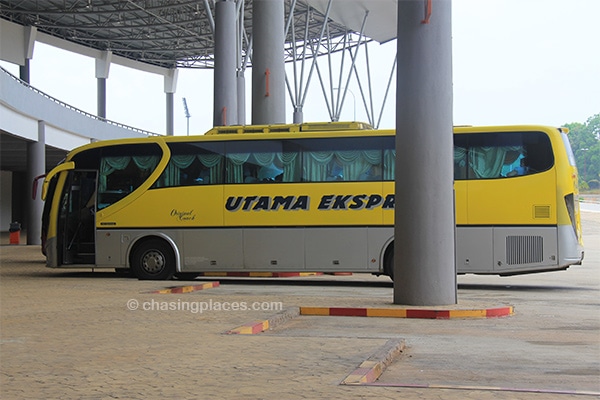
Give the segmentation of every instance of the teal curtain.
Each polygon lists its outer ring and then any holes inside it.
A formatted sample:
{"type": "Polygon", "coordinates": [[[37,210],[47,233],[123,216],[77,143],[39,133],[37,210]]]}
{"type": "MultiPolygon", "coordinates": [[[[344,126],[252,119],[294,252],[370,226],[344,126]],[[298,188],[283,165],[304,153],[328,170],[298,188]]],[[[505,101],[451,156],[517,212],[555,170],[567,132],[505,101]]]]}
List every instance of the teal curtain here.
{"type": "Polygon", "coordinates": [[[244,183],[244,172],[243,168],[244,164],[248,159],[250,155],[249,153],[229,153],[227,156],[227,182],[232,183],[244,183]]]}
{"type": "MultiPolygon", "coordinates": [[[[355,181],[377,179],[381,179],[382,153],[380,150],[350,150],[352,151],[314,152],[307,152],[303,153],[303,161],[304,179],[308,181],[323,181],[334,180],[355,181]]],[[[394,157],[394,153],[390,153],[385,160],[391,165],[384,166],[384,177],[386,176],[385,169],[386,168],[392,171],[391,176],[393,180],[394,157]]]]}
{"type": "Polygon", "coordinates": [[[467,160],[466,162],[467,149],[462,147],[454,147],[454,175],[455,179],[467,179],[467,160]]]}
{"type": "Polygon", "coordinates": [[[154,170],[156,167],[159,161],[159,156],[153,155],[149,156],[133,156],[133,160],[137,167],[141,170],[154,170]]]}
{"type": "Polygon", "coordinates": [[[170,160],[165,170],[157,182],[156,187],[169,187],[181,185],[181,170],[185,169],[191,166],[193,162],[197,160],[205,167],[209,169],[209,175],[210,183],[222,183],[223,179],[222,164],[223,166],[223,156],[216,154],[202,154],[198,155],[192,154],[187,155],[173,155],[170,160]]]}
{"type": "Polygon", "coordinates": [[[179,186],[181,177],[181,169],[188,168],[197,157],[194,155],[173,155],[170,160],[166,168],[161,177],[159,187],[179,186]]]}
{"type": "Polygon", "coordinates": [[[301,178],[301,173],[298,152],[285,152],[283,153],[278,153],[277,156],[283,170],[283,182],[300,182],[301,178]]]}
{"type": "Polygon", "coordinates": [[[386,181],[393,181],[395,178],[395,159],[396,153],[395,149],[386,149],[383,156],[384,160],[383,173],[383,179],[386,181]]]}
{"type": "Polygon", "coordinates": [[[303,174],[304,180],[313,182],[326,181],[328,176],[328,167],[334,156],[333,152],[328,152],[324,151],[320,152],[316,151],[312,152],[308,151],[303,153],[303,174]]]}
{"type": "Polygon", "coordinates": [[[252,153],[253,159],[256,163],[258,165],[266,167],[271,165],[275,159],[277,153],[269,152],[265,152],[261,153],[252,153]]]}
{"type": "Polygon", "coordinates": [[[124,170],[128,165],[131,160],[131,156],[123,156],[119,157],[102,157],[100,166],[99,189],[99,193],[106,192],[107,188],[107,177],[112,173],[117,170],[124,170]]]}
{"type": "Polygon", "coordinates": [[[219,184],[223,182],[223,167],[222,169],[223,161],[223,156],[218,154],[206,154],[198,155],[198,159],[205,167],[209,168],[209,173],[210,183],[215,184],[219,184]]]}
{"type": "Polygon", "coordinates": [[[343,181],[356,181],[365,180],[362,176],[374,166],[381,165],[381,151],[377,150],[356,150],[352,151],[341,151],[335,152],[336,159],[343,169],[343,181]]]}
{"type": "Polygon", "coordinates": [[[501,176],[502,167],[505,163],[507,152],[516,151],[520,148],[516,146],[514,147],[474,147],[470,149],[469,165],[477,178],[483,179],[488,178],[496,178],[501,176]]]}

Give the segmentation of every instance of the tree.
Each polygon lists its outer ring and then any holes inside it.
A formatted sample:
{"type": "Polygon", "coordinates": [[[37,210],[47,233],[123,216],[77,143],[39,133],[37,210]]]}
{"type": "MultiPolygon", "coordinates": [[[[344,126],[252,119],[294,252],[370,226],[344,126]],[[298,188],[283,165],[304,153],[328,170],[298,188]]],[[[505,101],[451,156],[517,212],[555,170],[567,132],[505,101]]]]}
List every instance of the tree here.
{"type": "Polygon", "coordinates": [[[564,124],[570,131],[568,136],[574,153],[579,172],[580,182],[586,182],[593,180],[598,180],[600,177],[600,113],[588,118],[585,124],[579,123],[564,124]]]}

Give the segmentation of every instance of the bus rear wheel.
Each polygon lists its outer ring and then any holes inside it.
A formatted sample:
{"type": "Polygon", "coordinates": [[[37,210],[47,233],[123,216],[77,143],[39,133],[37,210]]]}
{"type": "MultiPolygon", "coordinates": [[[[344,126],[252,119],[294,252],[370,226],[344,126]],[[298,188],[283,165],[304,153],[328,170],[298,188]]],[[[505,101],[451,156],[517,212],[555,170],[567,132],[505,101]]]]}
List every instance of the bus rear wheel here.
{"type": "Polygon", "coordinates": [[[170,245],[163,240],[159,239],[149,239],[136,246],[132,254],[131,263],[131,268],[135,276],[141,280],[167,280],[171,278],[175,271],[175,258],[174,253],[170,245]]]}
{"type": "Polygon", "coordinates": [[[389,276],[392,280],[393,282],[394,278],[394,243],[392,242],[388,247],[386,250],[384,257],[384,274],[389,276]]]}

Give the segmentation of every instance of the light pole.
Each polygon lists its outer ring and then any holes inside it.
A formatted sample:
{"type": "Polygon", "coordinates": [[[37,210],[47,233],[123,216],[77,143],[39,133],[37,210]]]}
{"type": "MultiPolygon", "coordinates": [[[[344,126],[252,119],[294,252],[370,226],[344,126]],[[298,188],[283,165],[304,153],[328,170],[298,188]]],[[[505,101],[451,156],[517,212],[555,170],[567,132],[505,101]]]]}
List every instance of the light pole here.
{"type": "Polygon", "coordinates": [[[183,97],[183,101],[184,109],[185,116],[187,120],[187,134],[189,137],[189,119],[191,116],[188,109],[187,102],[185,97],[183,97]]]}

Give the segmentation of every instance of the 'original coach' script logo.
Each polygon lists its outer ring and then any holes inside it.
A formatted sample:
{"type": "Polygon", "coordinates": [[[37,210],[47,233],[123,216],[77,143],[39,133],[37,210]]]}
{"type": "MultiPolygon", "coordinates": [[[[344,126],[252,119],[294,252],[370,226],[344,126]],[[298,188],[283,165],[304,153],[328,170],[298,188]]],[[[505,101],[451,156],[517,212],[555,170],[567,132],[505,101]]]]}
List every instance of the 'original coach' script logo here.
{"type": "MultiPolygon", "coordinates": [[[[288,210],[292,211],[299,210],[309,211],[311,202],[310,196],[304,195],[299,196],[231,196],[227,198],[225,206],[226,210],[233,212],[241,210],[246,211],[267,211],[288,210]]],[[[378,194],[336,195],[323,195],[318,203],[317,210],[359,210],[364,209],[371,210],[378,207],[385,209],[394,209],[394,194],[388,194],[384,196],[378,194]]]]}
{"type": "Polygon", "coordinates": [[[181,211],[174,209],[173,209],[170,214],[171,216],[176,218],[180,221],[188,221],[195,220],[195,219],[196,213],[195,215],[194,210],[186,211],[181,211]]]}

